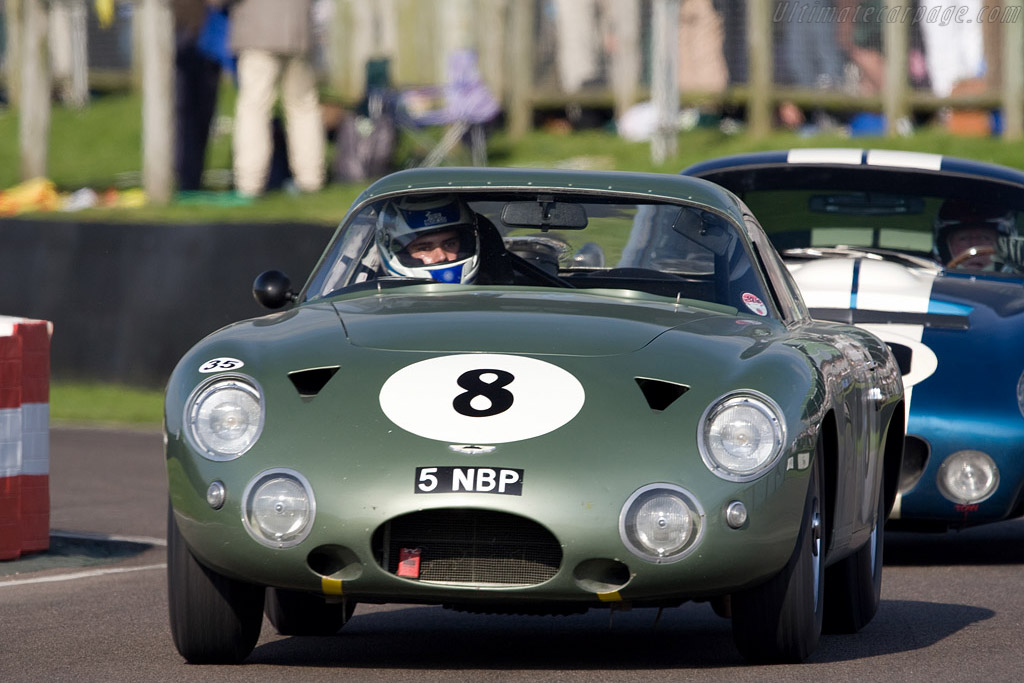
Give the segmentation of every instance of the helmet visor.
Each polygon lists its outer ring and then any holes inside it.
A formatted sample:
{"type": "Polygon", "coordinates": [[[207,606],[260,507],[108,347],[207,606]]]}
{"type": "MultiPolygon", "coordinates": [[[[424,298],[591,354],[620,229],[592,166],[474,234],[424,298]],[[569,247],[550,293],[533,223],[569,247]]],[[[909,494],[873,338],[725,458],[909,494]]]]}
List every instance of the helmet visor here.
{"type": "Polygon", "coordinates": [[[471,257],[475,252],[475,227],[468,224],[458,224],[427,231],[420,231],[414,234],[407,235],[405,239],[396,239],[391,242],[392,251],[401,264],[408,267],[420,267],[460,261],[471,257]]]}

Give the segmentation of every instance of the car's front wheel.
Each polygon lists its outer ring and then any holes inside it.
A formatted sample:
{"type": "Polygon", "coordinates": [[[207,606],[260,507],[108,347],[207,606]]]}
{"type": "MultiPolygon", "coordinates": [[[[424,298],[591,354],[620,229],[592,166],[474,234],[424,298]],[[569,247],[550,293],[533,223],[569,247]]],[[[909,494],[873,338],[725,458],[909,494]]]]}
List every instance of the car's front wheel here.
{"type": "Polygon", "coordinates": [[[826,633],[856,633],[869,623],[876,613],[880,603],[882,575],[885,515],[883,487],[879,487],[875,524],[869,539],[858,551],[832,566],[826,572],[825,614],[824,629],[826,633]]]}
{"type": "Polygon", "coordinates": [[[356,603],[348,600],[342,603],[328,603],[320,596],[308,593],[274,588],[268,588],[266,592],[266,615],[279,634],[291,636],[327,636],[335,634],[352,616],[356,603]]]}
{"type": "Polygon", "coordinates": [[[180,654],[191,663],[230,664],[239,663],[251,653],[260,635],[264,602],[264,588],[240,582],[218,574],[198,562],[186,545],[175,522],[173,510],[169,510],[168,525],[168,592],[170,623],[174,643],[180,654]]]}
{"type": "Polygon", "coordinates": [[[817,647],[822,630],[824,574],[824,533],[825,527],[824,474],[822,462],[822,448],[820,442],[811,469],[801,529],[793,555],[783,570],[763,584],[732,596],[732,624],[734,640],[742,655],[751,662],[801,662],[817,647]]]}

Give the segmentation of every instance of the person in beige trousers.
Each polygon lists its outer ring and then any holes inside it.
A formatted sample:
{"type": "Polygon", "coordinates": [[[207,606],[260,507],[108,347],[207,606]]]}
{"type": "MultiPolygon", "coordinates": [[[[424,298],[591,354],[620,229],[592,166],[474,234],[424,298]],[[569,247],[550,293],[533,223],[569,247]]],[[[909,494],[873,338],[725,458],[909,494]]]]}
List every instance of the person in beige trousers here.
{"type": "Polygon", "coordinates": [[[227,6],[230,10],[229,42],[231,51],[237,55],[238,93],[234,123],[233,156],[235,186],[240,195],[255,196],[263,193],[272,155],[271,112],[279,94],[284,109],[288,159],[297,189],[304,192],[313,192],[323,188],[325,172],[325,138],[315,74],[310,59],[312,44],[312,0],[206,0],[213,6],[227,6]]]}

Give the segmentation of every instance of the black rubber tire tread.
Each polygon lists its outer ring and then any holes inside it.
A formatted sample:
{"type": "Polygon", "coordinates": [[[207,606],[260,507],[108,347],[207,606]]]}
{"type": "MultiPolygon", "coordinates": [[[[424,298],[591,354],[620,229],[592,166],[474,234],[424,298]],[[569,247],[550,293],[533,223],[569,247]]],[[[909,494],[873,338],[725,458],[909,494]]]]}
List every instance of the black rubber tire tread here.
{"type": "Polygon", "coordinates": [[[356,605],[354,601],[346,601],[342,603],[328,603],[320,596],[304,592],[275,588],[266,588],[266,616],[281,636],[330,636],[338,632],[351,617],[356,605]]]}
{"type": "Polygon", "coordinates": [[[838,562],[826,570],[825,612],[823,628],[826,634],[848,634],[857,633],[873,619],[880,605],[881,597],[885,517],[884,488],[879,491],[879,499],[874,536],[852,555],[838,562]],[[875,552],[872,558],[873,541],[875,552]]]}
{"type": "Polygon", "coordinates": [[[174,643],[178,651],[188,662],[196,664],[236,664],[242,662],[252,651],[257,643],[262,625],[264,598],[264,588],[227,578],[200,564],[189,550],[176,525],[173,511],[168,512],[168,596],[170,623],[174,643]]]}
{"type": "Polygon", "coordinates": [[[781,572],[763,584],[732,596],[732,626],[734,641],[741,654],[751,663],[797,663],[803,661],[817,648],[822,630],[824,599],[824,557],[818,564],[818,595],[814,595],[814,576],[812,519],[816,511],[819,516],[822,541],[820,550],[824,554],[825,516],[823,454],[820,441],[811,469],[801,529],[792,557],[781,572]]]}

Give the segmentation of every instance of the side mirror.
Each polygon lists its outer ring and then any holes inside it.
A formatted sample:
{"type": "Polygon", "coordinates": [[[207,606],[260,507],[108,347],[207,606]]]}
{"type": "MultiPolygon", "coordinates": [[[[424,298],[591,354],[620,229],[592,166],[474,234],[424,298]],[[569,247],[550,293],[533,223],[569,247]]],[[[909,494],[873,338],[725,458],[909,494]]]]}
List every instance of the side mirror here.
{"type": "Polygon", "coordinates": [[[277,270],[271,270],[262,273],[255,278],[253,285],[253,295],[258,304],[268,309],[275,310],[295,301],[297,295],[291,288],[291,282],[287,275],[277,270]]]}

